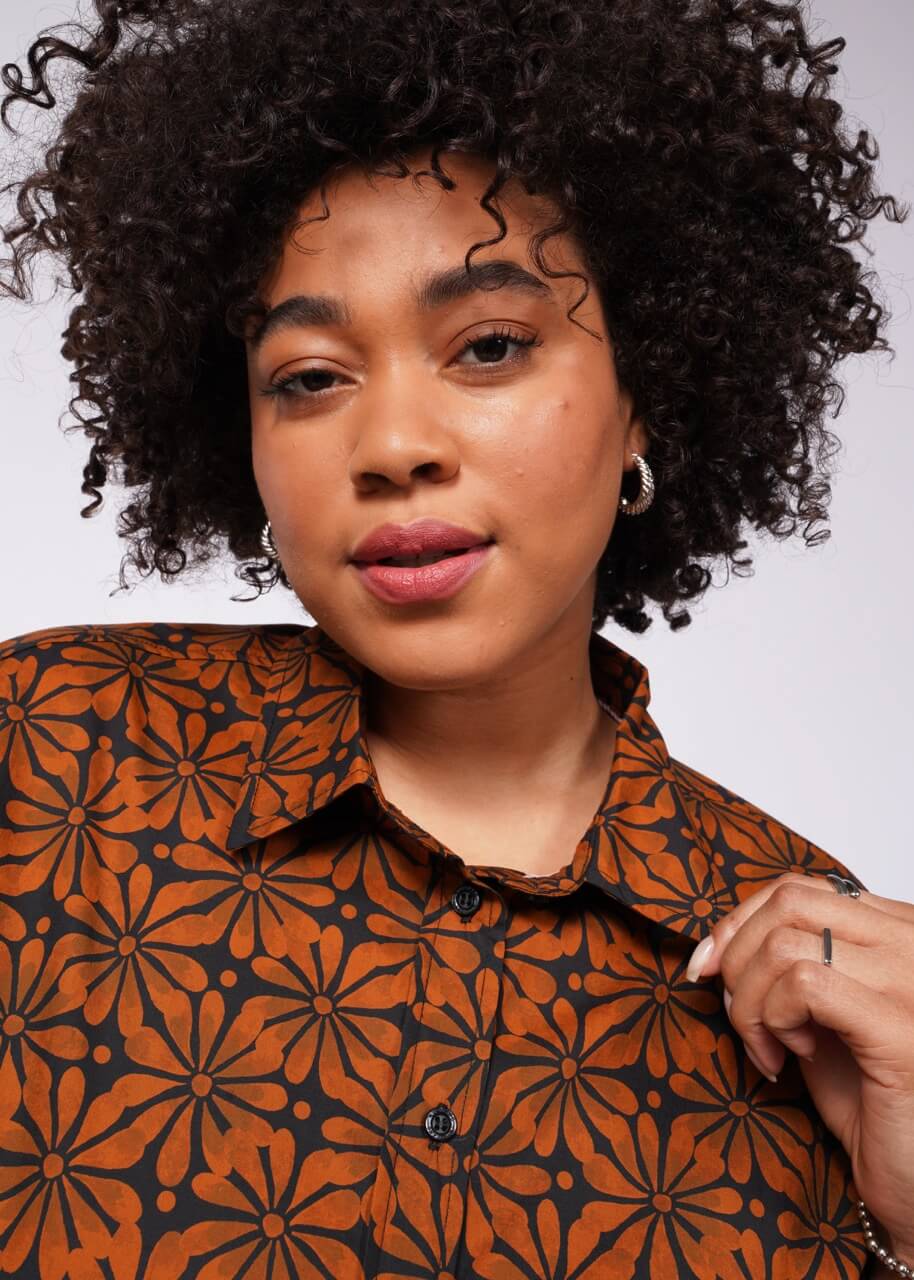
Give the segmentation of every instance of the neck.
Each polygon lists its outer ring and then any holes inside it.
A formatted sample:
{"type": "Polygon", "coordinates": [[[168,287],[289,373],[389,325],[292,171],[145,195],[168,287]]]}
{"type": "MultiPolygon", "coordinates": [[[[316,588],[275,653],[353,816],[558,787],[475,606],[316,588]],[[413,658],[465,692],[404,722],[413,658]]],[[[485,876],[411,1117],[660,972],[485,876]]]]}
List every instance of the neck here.
{"type": "Polygon", "coordinates": [[[454,787],[457,778],[461,795],[495,805],[502,794],[508,803],[516,801],[517,778],[523,778],[528,791],[541,781],[553,795],[574,787],[596,770],[604,770],[616,723],[601,709],[593,687],[589,657],[590,629],[570,634],[555,634],[536,644],[528,654],[474,684],[432,689],[395,687],[369,674],[366,737],[374,761],[434,785],[454,787]]]}

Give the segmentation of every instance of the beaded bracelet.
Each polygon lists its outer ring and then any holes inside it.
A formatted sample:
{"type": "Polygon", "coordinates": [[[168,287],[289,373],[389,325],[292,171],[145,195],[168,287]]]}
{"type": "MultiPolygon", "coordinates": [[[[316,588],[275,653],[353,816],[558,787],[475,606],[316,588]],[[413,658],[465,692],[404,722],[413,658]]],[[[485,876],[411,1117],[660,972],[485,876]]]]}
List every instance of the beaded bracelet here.
{"type": "Polygon", "coordinates": [[[914,1277],[914,1267],[901,1262],[895,1258],[883,1247],[876,1240],[871,1227],[871,1223],[862,1200],[857,1200],[857,1206],[858,1212],[863,1228],[868,1248],[876,1255],[882,1264],[892,1271],[896,1271],[901,1277],[914,1277]]]}

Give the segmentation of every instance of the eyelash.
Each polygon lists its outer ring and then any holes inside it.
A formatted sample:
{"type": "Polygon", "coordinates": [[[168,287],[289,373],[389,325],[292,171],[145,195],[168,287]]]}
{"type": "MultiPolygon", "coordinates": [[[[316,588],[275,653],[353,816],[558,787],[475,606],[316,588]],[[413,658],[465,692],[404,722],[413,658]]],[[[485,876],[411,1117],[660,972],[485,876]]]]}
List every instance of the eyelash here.
{"type": "MultiPolygon", "coordinates": [[[[505,326],[468,339],[456,358],[463,355],[466,351],[493,339],[508,341],[518,345],[522,350],[509,360],[501,362],[490,362],[495,369],[503,368],[527,357],[524,350],[542,345],[542,340],[523,335],[505,326]]],[[[315,368],[299,371],[262,390],[259,394],[270,397],[283,397],[316,399],[333,387],[326,387],[318,391],[307,392],[302,396],[298,396],[289,389],[292,383],[311,373],[324,374],[329,377],[338,377],[330,371],[315,368]]],[[[487,362],[482,362],[474,367],[485,368],[487,362]]]]}

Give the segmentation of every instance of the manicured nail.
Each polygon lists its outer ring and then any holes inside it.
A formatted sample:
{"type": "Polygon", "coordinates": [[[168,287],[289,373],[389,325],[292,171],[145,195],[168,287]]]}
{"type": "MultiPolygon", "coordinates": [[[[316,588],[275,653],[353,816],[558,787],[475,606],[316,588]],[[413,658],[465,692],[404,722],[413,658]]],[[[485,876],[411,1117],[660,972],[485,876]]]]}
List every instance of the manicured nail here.
{"type": "Polygon", "coordinates": [[[693,952],[686,970],[686,979],[691,982],[695,982],[700,978],[702,970],[714,950],[714,938],[709,934],[697,945],[693,952]]]}
{"type": "Polygon", "coordinates": [[[743,1041],[743,1046],[748,1057],[759,1072],[773,1083],[777,1081],[777,1076],[770,1073],[765,1069],[749,1047],[743,1041]]]}

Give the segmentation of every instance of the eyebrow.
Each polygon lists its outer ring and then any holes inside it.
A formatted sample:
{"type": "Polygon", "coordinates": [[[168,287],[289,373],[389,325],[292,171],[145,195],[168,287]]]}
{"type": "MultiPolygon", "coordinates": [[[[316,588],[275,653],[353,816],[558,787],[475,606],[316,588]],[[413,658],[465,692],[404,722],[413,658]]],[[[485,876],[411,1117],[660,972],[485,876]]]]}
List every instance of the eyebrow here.
{"type": "MultiPolygon", "coordinates": [[[[554,301],[554,292],[546,282],[513,260],[495,259],[471,266],[469,275],[463,264],[425,277],[416,293],[416,303],[420,312],[427,313],[482,291],[493,291],[505,288],[554,301]]],[[[352,322],[350,310],[342,300],[331,295],[293,295],[268,311],[250,336],[251,347],[256,353],[270,335],[285,329],[308,326],[349,326],[352,322]]]]}

